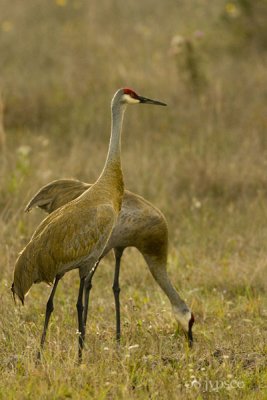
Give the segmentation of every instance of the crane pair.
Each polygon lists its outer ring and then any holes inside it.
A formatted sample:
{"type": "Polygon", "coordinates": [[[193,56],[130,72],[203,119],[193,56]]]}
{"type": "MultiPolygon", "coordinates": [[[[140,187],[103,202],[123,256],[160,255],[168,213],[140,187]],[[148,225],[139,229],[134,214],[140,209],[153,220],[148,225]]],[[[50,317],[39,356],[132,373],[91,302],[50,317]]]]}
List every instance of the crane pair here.
{"type": "Polygon", "coordinates": [[[164,217],[157,209],[140,197],[124,190],[123,176],[121,168],[121,135],[124,112],[128,104],[151,104],[164,106],[167,104],[140,96],[128,87],[116,91],[111,103],[111,112],[112,122],[109,149],[104,167],[98,179],[94,184],[90,185],[75,181],[64,181],[54,182],[39,191],[27,207],[28,211],[34,204],[51,212],[40,224],[35,231],[30,241],[19,255],[15,265],[14,276],[12,287],[13,296],[17,295],[22,302],[33,283],[45,282],[49,284],[54,283],[47,305],[44,328],[41,343],[42,349],[50,316],[53,310],[53,299],[59,281],[67,271],[78,268],[80,276],[80,284],[77,303],[79,338],[78,357],[81,361],[84,342],[89,296],[92,277],[101,258],[111,249],[115,248],[116,262],[115,275],[113,287],[116,307],[116,338],[120,339],[119,281],[120,258],[125,247],[134,246],[141,251],[147,263],[154,278],[167,295],[172,305],[175,316],[188,336],[189,344],[193,342],[192,329],[194,321],[193,315],[185,303],[179,296],[169,280],[166,270],[167,246],[168,236],[166,223],[164,217]],[[143,222],[149,231],[147,235],[148,239],[143,237],[144,230],[135,225],[135,216],[142,217],[142,212],[145,217],[143,222]],[[135,244],[129,236],[136,228],[140,235],[135,244]],[[145,209],[152,210],[156,218],[146,219],[145,209]],[[159,225],[164,226],[162,239],[158,240],[159,225]],[[53,193],[52,197],[45,194],[49,192],[53,193]]]}

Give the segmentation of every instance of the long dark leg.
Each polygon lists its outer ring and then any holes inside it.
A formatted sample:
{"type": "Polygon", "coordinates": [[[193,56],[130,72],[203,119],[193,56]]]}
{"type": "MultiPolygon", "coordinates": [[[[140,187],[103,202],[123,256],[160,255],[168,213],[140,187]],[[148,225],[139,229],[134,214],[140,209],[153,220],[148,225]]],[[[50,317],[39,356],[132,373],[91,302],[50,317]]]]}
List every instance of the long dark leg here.
{"type": "Polygon", "coordinates": [[[44,326],[40,344],[40,349],[37,354],[37,359],[40,360],[41,356],[41,350],[43,349],[45,341],[46,335],[47,330],[50,318],[51,315],[54,309],[53,301],[57,286],[59,281],[62,277],[64,275],[58,275],[55,277],[55,281],[48,300],[46,308],[46,312],[44,326]]]}
{"type": "Polygon", "coordinates": [[[83,319],[84,321],[84,327],[86,327],[88,312],[89,302],[89,298],[90,292],[92,288],[92,279],[97,268],[99,264],[100,260],[98,261],[97,261],[93,268],[91,270],[86,278],[85,282],[84,295],[84,305],[85,303],[83,319]]]}
{"type": "Polygon", "coordinates": [[[83,319],[83,308],[84,310],[83,303],[83,297],[84,285],[85,277],[84,277],[80,279],[80,284],[78,297],[76,306],[77,310],[78,318],[78,328],[79,332],[78,349],[78,362],[80,363],[82,359],[82,353],[84,341],[85,333],[85,331],[83,319]]]}
{"type": "Polygon", "coordinates": [[[120,303],[119,296],[120,292],[119,281],[119,277],[120,267],[121,257],[124,249],[122,248],[115,248],[114,253],[115,251],[115,258],[116,262],[115,267],[115,271],[113,285],[113,290],[115,302],[116,320],[116,339],[119,344],[120,341],[121,332],[120,323],[120,303]]]}

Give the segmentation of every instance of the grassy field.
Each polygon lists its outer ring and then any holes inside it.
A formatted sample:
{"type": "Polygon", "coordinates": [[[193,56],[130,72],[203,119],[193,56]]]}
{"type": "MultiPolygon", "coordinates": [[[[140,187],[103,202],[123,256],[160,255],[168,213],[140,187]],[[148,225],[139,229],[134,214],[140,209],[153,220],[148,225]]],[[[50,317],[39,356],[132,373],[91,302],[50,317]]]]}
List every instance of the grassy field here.
{"type": "Polygon", "coordinates": [[[267,131],[266,111],[267,95],[267,56],[266,1],[239,0],[233,1],[117,0],[50,0],[0,1],[0,85],[3,109],[0,128],[0,399],[237,399],[267,399],[267,131]],[[105,159],[110,132],[110,100],[116,88],[130,86],[145,96],[165,101],[169,107],[161,110],[146,106],[128,108],[123,130],[122,159],[126,188],[143,196],[161,209],[168,221],[170,235],[168,269],[172,282],[195,313],[194,346],[190,351],[172,315],[168,300],[152,278],[142,258],[134,248],[126,250],[122,260],[121,289],[122,344],[119,350],[115,343],[115,316],[112,289],[114,259],[111,254],[102,261],[94,280],[83,364],[76,366],[77,346],[76,298],[78,291],[78,275],[76,271],[68,273],[59,285],[42,363],[36,366],[35,357],[43,324],[45,308],[50,289],[43,284],[32,287],[24,307],[14,305],[10,290],[14,265],[17,256],[44,215],[36,210],[26,216],[23,210],[28,200],[41,186],[54,179],[71,176],[91,183],[98,177],[105,159]]]}

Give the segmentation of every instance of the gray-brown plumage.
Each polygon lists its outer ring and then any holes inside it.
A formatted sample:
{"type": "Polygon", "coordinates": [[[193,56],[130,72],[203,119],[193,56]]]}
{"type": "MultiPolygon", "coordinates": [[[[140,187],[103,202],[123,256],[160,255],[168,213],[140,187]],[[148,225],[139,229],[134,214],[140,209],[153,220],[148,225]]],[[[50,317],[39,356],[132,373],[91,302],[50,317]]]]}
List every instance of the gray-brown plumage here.
{"type": "MultiPolygon", "coordinates": [[[[143,198],[125,189],[122,201],[122,205],[117,222],[109,240],[101,257],[102,258],[112,249],[114,249],[116,261],[115,270],[115,277],[113,287],[115,299],[116,311],[116,336],[119,341],[120,335],[119,276],[120,260],[124,249],[128,247],[136,247],[142,254],[154,278],[170,300],[176,319],[188,335],[190,345],[193,339],[192,334],[193,316],[189,308],[181,298],[170,282],[166,269],[168,246],[168,232],[167,223],[164,216],[159,209],[143,198]]],[[[68,202],[79,196],[90,187],[90,184],[71,179],[61,179],[49,183],[38,191],[26,206],[25,211],[30,211],[33,207],[38,207],[49,213],[62,206],[68,202]]],[[[88,281],[90,287],[91,289],[91,280],[88,281]]]]}
{"type": "MultiPolygon", "coordinates": [[[[107,157],[103,170],[97,181],[80,196],[51,213],[37,228],[30,241],[22,251],[16,261],[12,288],[13,294],[18,296],[23,303],[26,295],[33,283],[44,282],[51,283],[55,280],[56,286],[59,279],[69,270],[79,268],[80,278],[80,286],[77,304],[79,333],[79,359],[81,359],[85,331],[83,317],[83,296],[85,279],[89,272],[98,261],[101,256],[115,225],[120,210],[124,188],[120,157],[120,147],[122,123],[126,105],[142,103],[165,105],[165,104],[139,96],[130,89],[126,88],[117,90],[111,102],[112,122],[110,141],[107,157]]],[[[53,308],[53,302],[47,308],[45,329],[53,308]]],[[[41,342],[42,347],[45,335],[44,333],[41,342]]]]}

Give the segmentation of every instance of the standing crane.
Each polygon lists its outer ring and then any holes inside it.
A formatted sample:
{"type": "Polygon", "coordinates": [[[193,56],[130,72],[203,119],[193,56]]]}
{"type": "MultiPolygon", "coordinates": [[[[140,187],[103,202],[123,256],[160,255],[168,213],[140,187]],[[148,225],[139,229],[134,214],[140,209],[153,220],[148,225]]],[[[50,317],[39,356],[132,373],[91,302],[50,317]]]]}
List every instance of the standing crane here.
{"type": "MultiPolygon", "coordinates": [[[[170,300],[175,318],[182,327],[188,338],[190,347],[193,342],[192,328],[194,321],[194,317],[186,303],[182,300],[170,281],[166,269],[168,246],[168,232],[167,223],[164,216],[160,210],[142,197],[125,189],[122,201],[122,205],[117,222],[113,230],[110,238],[101,256],[99,261],[112,249],[114,249],[115,257],[115,272],[113,286],[116,316],[116,339],[120,341],[120,308],[119,295],[120,291],[119,282],[119,278],[121,257],[126,247],[134,247],[138,249],[143,256],[153,277],[158,284],[170,300]]],[[[78,180],[68,179],[62,179],[53,181],[41,188],[33,197],[26,206],[25,211],[29,212],[33,207],[38,207],[49,213],[50,213],[84,193],[91,185],[78,180]]],[[[91,282],[97,267],[98,262],[90,272],[86,283],[85,292],[85,306],[84,319],[86,324],[89,296],[90,290],[92,286],[91,282]]],[[[55,294],[53,288],[51,293],[55,294]]]]}
{"type": "MultiPolygon", "coordinates": [[[[151,104],[164,106],[167,104],[140,96],[130,88],[121,88],[115,94],[111,103],[112,125],[108,153],[104,167],[97,181],[80,196],[56,210],[45,218],[37,228],[29,242],[19,255],[15,265],[13,283],[11,288],[15,300],[16,294],[23,304],[25,296],[31,287],[33,283],[45,282],[51,284],[56,280],[53,288],[55,292],[59,279],[68,271],[78,268],[80,276],[80,284],[77,303],[78,325],[79,333],[78,360],[81,361],[85,332],[83,317],[83,296],[85,281],[88,274],[100,258],[109,239],[116,222],[121,206],[124,189],[120,155],[121,151],[121,133],[124,114],[127,104],[151,104]]],[[[49,303],[45,324],[47,325],[54,304],[49,303]]],[[[45,338],[41,338],[41,349],[45,338]]]]}

